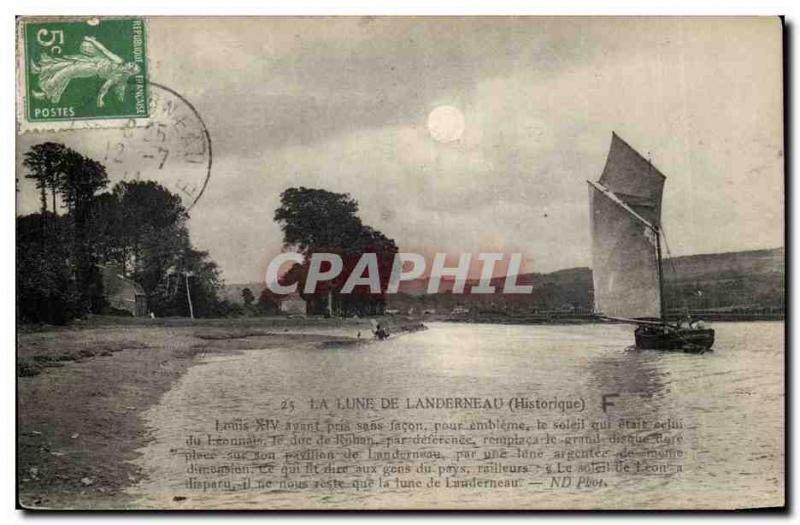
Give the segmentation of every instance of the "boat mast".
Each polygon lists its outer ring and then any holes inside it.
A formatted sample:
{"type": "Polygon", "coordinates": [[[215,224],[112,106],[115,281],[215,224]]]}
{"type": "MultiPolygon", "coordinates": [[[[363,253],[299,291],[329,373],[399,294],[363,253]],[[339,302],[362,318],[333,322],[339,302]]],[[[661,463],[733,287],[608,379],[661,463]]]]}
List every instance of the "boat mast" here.
{"type": "Polygon", "coordinates": [[[660,227],[654,227],[653,230],[655,234],[656,249],[657,255],[657,270],[659,286],[659,293],[661,317],[662,322],[666,325],[666,312],[664,291],[664,287],[662,263],[661,236],[660,227]]]}
{"type": "MultiPolygon", "coordinates": [[[[660,224],[654,224],[652,228],[655,234],[657,257],[657,274],[659,286],[659,294],[661,318],[662,322],[666,325],[666,313],[664,291],[661,244],[661,237],[660,224]]],[[[647,161],[649,170],[651,173],[653,168],[649,151],[648,150],[647,161]]]]}

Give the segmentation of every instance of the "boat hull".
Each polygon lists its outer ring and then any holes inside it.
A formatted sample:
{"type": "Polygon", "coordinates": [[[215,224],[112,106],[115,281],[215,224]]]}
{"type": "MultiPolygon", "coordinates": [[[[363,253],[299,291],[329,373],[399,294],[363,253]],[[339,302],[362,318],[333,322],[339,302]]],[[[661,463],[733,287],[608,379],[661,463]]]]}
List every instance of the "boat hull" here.
{"type": "Polygon", "coordinates": [[[675,329],[667,331],[655,330],[639,326],[634,333],[637,348],[670,351],[680,351],[692,353],[701,353],[710,350],[714,342],[715,333],[713,329],[675,329]]]}

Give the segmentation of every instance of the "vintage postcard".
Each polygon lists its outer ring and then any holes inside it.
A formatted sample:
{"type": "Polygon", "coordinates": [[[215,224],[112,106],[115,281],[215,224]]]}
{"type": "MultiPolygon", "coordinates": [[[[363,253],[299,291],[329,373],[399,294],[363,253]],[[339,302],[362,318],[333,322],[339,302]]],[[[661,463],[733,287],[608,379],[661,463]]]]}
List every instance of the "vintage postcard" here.
{"type": "Polygon", "coordinates": [[[236,510],[322,509],[717,510],[783,508],[786,504],[784,95],[782,19],[770,17],[669,17],[18,17],[17,22],[16,225],[17,505],[23,509],[236,510]]]}

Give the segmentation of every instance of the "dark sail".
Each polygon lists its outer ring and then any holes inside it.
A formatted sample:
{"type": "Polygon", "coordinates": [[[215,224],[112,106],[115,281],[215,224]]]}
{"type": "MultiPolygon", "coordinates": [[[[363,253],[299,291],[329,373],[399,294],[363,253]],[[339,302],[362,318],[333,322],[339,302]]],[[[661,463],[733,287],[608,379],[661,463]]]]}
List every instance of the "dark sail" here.
{"type": "Polygon", "coordinates": [[[614,133],[604,170],[598,182],[613,193],[656,228],[660,226],[662,193],[665,180],[665,176],[648,161],[623,140],[614,133]]]}
{"type": "Polygon", "coordinates": [[[605,169],[598,183],[589,183],[591,215],[595,309],[600,314],[611,317],[634,318],[657,318],[661,316],[661,301],[658,270],[657,236],[656,231],[660,223],[660,210],[664,176],[619,137],[614,134],[605,169]]]}

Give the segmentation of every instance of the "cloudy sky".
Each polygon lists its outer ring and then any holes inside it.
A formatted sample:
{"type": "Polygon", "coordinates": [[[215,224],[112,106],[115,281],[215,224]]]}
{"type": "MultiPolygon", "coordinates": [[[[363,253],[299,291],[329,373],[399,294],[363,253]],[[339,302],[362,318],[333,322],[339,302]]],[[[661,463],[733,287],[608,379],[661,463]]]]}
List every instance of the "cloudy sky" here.
{"type": "MultiPolygon", "coordinates": [[[[350,193],[359,201],[363,220],[394,238],[404,252],[523,252],[526,270],[543,272],[591,264],[587,179],[596,180],[602,171],[613,130],[653,162],[667,177],[662,220],[674,256],[783,246],[783,170],[781,36],[778,19],[585,19],[511,18],[179,19],[159,18],[148,21],[149,78],[183,93],[203,116],[213,140],[214,166],[208,188],[191,213],[192,240],[219,262],[228,283],[262,280],[265,265],[281,248],[281,232],[271,219],[281,190],[300,185],[350,193]],[[437,120],[428,117],[440,105],[457,108],[437,120]]],[[[18,158],[33,143],[59,138],[78,148],[98,140],[97,131],[73,131],[60,134],[25,134],[18,141],[18,158]]],[[[37,209],[36,191],[23,180],[17,210],[24,213],[37,209]]],[[[109,168],[112,181],[122,177],[117,166],[109,168]]]]}

